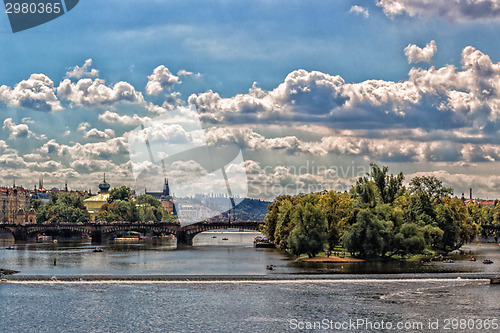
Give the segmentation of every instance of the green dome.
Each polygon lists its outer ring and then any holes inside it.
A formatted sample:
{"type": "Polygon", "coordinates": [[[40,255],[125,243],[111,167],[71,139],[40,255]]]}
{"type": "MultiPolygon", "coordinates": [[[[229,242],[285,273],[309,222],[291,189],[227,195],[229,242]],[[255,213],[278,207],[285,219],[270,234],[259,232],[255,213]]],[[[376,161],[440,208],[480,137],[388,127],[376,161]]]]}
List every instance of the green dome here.
{"type": "Polygon", "coordinates": [[[98,186],[100,190],[100,193],[104,193],[109,191],[110,186],[109,183],[106,182],[105,177],[105,173],[104,176],[103,182],[101,182],[98,186]]]}

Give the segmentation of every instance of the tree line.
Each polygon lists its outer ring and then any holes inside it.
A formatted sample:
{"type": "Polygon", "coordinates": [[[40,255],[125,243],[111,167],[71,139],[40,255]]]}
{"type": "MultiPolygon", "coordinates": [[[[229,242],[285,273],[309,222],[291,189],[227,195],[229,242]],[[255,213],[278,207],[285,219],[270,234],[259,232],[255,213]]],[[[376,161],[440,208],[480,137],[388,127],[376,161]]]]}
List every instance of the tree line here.
{"type": "Polygon", "coordinates": [[[500,223],[500,204],[493,208],[472,203],[466,207],[461,199],[451,197],[453,193],[452,189],[443,185],[442,181],[433,176],[420,176],[412,178],[407,188],[403,183],[405,174],[389,174],[388,167],[371,164],[371,171],[365,177],[360,177],[349,192],[323,191],[317,193],[279,196],[270,205],[261,231],[280,248],[297,255],[307,254],[310,258],[325,250],[333,251],[336,246],[341,246],[350,253],[362,257],[386,257],[422,254],[429,250],[446,253],[458,249],[464,244],[473,240],[479,232],[481,224],[500,223]]]}
{"type": "MultiPolygon", "coordinates": [[[[166,221],[170,222],[175,220],[175,217],[167,210],[163,208],[160,201],[153,197],[145,194],[138,196],[136,200],[132,198],[130,188],[122,185],[121,187],[112,189],[106,202],[100,209],[95,221],[100,221],[113,222],[118,221],[131,222],[166,221]]],[[[51,194],[48,202],[44,203],[39,199],[32,200],[31,207],[37,211],[37,223],[57,223],[66,222],[71,223],[86,222],[90,221],[90,215],[86,209],[83,202],[86,198],[77,193],[71,193],[61,192],[51,194]]]]}

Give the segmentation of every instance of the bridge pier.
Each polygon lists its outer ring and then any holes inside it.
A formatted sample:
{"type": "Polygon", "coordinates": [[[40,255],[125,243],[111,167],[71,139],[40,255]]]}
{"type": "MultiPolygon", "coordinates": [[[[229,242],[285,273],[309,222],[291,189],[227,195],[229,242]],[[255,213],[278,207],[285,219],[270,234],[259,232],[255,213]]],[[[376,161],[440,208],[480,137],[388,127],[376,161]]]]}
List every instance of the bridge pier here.
{"type": "Polygon", "coordinates": [[[35,235],[31,235],[27,233],[24,229],[16,229],[12,234],[14,237],[14,241],[17,242],[29,242],[35,240],[35,235]]]}
{"type": "Polygon", "coordinates": [[[100,231],[93,231],[91,234],[91,244],[102,244],[103,242],[103,241],[107,240],[102,234],[100,231]]]}
{"type": "Polygon", "coordinates": [[[186,234],[187,233],[183,230],[179,230],[176,234],[177,242],[177,248],[181,248],[191,246],[193,245],[193,236],[186,234]]]}

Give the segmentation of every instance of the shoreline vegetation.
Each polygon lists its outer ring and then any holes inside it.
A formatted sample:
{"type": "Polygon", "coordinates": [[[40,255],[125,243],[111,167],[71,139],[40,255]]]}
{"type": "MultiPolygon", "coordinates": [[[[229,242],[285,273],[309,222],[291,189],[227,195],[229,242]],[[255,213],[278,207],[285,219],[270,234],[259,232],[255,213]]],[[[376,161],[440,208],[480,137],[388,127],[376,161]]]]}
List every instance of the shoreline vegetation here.
{"type": "Polygon", "coordinates": [[[350,257],[332,256],[315,256],[317,257],[307,258],[302,258],[296,259],[300,262],[306,262],[325,263],[364,263],[368,261],[364,259],[350,257]]]}
{"type": "Polygon", "coordinates": [[[371,164],[371,173],[359,178],[349,192],[325,191],[310,194],[284,195],[277,197],[268,209],[261,231],[276,247],[293,255],[300,261],[327,262],[358,262],[388,260],[413,260],[420,256],[442,256],[460,249],[464,244],[472,242],[480,232],[482,236],[488,236],[480,225],[500,225],[500,205],[496,201],[494,207],[482,206],[472,200],[466,205],[464,201],[453,196],[453,190],[443,185],[442,181],[434,176],[419,176],[412,178],[407,186],[403,185],[404,173],[389,174],[388,167],[371,164]],[[341,256],[317,256],[323,252],[329,251],[333,254],[339,249],[346,254],[341,256]]]}

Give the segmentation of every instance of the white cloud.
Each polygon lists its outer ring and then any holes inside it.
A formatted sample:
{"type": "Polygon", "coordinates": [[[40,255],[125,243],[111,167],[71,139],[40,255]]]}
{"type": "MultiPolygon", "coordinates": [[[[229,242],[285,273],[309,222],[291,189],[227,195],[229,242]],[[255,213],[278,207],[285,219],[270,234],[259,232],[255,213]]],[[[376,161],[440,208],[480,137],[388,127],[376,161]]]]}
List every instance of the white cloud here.
{"type": "Polygon", "coordinates": [[[119,115],[118,113],[109,111],[110,110],[106,110],[104,113],[99,115],[98,118],[100,120],[107,123],[116,123],[124,125],[139,125],[145,122],[151,121],[151,118],[147,117],[141,117],[136,114],[132,116],[124,115],[119,115]]]}
{"type": "Polygon", "coordinates": [[[78,131],[83,132],[84,137],[87,138],[108,139],[115,136],[114,130],[110,129],[106,129],[103,131],[97,130],[99,129],[93,128],[89,129],[91,125],[87,122],[82,122],[84,123],[80,123],[77,129],[78,131]]]}
{"type": "Polygon", "coordinates": [[[392,17],[405,14],[411,17],[438,17],[450,21],[476,21],[495,20],[500,18],[500,0],[378,0],[377,6],[381,7],[387,16],[392,17]]]}
{"type": "Polygon", "coordinates": [[[99,72],[98,70],[89,68],[92,66],[92,59],[90,58],[86,60],[85,60],[84,64],[82,67],[78,66],[78,65],[74,67],[66,73],[66,77],[79,79],[83,77],[94,77],[98,76],[99,72]]]}
{"type": "Polygon", "coordinates": [[[434,39],[423,48],[418,47],[418,46],[413,44],[409,44],[404,50],[409,64],[412,63],[425,62],[429,62],[432,58],[437,50],[437,48],[434,39]]]}
{"type": "Polygon", "coordinates": [[[368,9],[361,6],[355,5],[351,7],[349,11],[350,13],[354,13],[354,14],[363,16],[366,18],[370,17],[369,16],[369,12],[368,9]]]}
{"type": "Polygon", "coordinates": [[[301,193],[305,193],[316,192],[324,190],[334,190],[342,192],[349,190],[356,181],[358,174],[353,177],[339,177],[338,172],[339,170],[335,167],[332,168],[328,167],[312,168],[306,165],[298,166],[264,166],[260,163],[252,160],[246,160],[244,164],[247,174],[249,189],[249,196],[268,199],[272,199],[279,195],[293,195],[301,193]]]}
{"type": "Polygon", "coordinates": [[[264,124],[295,123],[323,124],[332,128],[356,129],[391,128],[441,128],[446,129],[467,127],[482,128],[488,124],[495,124],[500,118],[500,63],[493,63],[489,57],[473,47],[469,46],[462,51],[462,69],[449,65],[439,68],[431,67],[427,69],[411,68],[408,80],[398,82],[379,80],[369,80],[357,83],[346,83],[342,77],[314,71],[297,70],[290,73],[281,84],[272,90],[266,91],[255,85],[247,93],[225,98],[210,90],[204,93],[190,96],[188,102],[199,110],[202,121],[215,124],[264,124]]]}
{"type": "Polygon", "coordinates": [[[23,118],[22,118],[21,122],[28,124],[34,124],[35,122],[29,117],[25,117],[23,118]]]}
{"type": "Polygon", "coordinates": [[[4,120],[3,126],[2,128],[10,133],[9,139],[26,138],[33,136],[34,132],[30,131],[28,125],[24,124],[15,124],[12,119],[13,118],[8,118],[4,120]]]}
{"type": "Polygon", "coordinates": [[[19,107],[41,111],[54,111],[62,109],[61,105],[55,94],[55,88],[52,80],[43,74],[32,74],[29,79],[20,82],[15,85],[13,89],[5,85],[0,86],[0,99],[10,106],[19,107]]]}
{"type": "MultiPolygon", "coordinates": [[[[181,83],[179,77],[171,73],[168,68],[163,65],[161,65],[154,69],[153,74],[148,76],[148,82],[146,86],[146,93],[149,95],[156,95],[162,92],[170,90],[177,84],[181,83]]],[[[182,75],[193,74],[185,71],[180,73],[182,75]]]]}
{"type": "Polygon", "coordinates": [[[129,83],[123,81],[116,83],[113,87],[106,86],[104,80],[98,79],[93,80],[87,78],[85,79],[81,79],[75,83],[74,83],[67,79],[61,82],[57,89],[58,96],[79,106],[90,108],[102,108],[114,106],[115,104],[123,102],[127,103],[146,104],[141,93],[135,90],[135,88],[129,83]]]}

